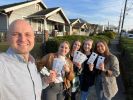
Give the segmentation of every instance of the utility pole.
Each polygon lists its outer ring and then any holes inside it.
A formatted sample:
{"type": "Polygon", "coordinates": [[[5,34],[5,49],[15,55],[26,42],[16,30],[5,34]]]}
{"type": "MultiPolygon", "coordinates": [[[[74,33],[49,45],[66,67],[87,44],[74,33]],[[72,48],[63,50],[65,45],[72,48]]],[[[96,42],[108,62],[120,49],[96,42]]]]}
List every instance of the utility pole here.
{"type": "Polygon", "coordinates": [[[123,28],[125,16],[126,8],[127,4],[127,0],[125,0],[125,3],[123,16],[121,28],[120,37],[121,39],[121,36],[123,28]]]}
{"type": "Polygon", "coordinates": [[[121,27],[121,23],[122,13],[122,8],[121,10],[119,22],[118,29],[118,34],[120,34],[120,30],[121,28],[120,25],[121,27]]]}
{"type": "Polygon", "coordinates": [[[109,20],[108,23],[108,30],[110,30],[109,20]]]}

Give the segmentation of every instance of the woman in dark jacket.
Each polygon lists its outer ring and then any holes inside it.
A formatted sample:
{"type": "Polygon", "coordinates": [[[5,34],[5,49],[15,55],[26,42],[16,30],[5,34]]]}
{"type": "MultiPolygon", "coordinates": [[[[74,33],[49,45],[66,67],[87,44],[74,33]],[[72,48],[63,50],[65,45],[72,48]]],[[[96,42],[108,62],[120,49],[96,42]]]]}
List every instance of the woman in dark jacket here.
{"type": "MultiPolygon", "coordinates": [[[[77,62],[73,62],[74,52],[76,51],[80,51],[81,44],[80,40],[77,40],[73,41],[73,42],[70,49],[70,59],[73,63],[74,74],[75,76],[73,80],[71,82],[72,85],[71,90],[71,98],[70,96],[71,100],[78,100],[76,99],[78,96],[78,91],[80,83],[79,79],[79,75],[80,75],[82,69],[81,68],[81,64],[77,62]]],[[[67,98],[66,100],[68,100],[67,98]]]]}

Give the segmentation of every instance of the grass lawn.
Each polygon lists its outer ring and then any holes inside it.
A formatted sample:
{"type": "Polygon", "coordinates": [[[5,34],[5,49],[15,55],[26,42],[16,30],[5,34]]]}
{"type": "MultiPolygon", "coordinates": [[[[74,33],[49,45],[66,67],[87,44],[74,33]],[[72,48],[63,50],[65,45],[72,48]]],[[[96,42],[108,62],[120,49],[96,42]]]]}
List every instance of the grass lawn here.
{"type": "Polygon", "coordinates": [[[7,50],[8,46],[9,45],[5,42],[0,42],[0,51],[3,52],[7,50]]]}

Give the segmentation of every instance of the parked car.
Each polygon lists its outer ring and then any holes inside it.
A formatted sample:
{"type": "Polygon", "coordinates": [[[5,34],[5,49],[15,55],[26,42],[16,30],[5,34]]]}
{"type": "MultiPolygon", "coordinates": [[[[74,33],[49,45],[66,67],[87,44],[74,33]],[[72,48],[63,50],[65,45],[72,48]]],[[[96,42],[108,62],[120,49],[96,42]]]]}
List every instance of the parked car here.
{"type": "Polygon", "coordinates": [[[133,38],[133,34],[128,34],[128,38],[133,38]]]}

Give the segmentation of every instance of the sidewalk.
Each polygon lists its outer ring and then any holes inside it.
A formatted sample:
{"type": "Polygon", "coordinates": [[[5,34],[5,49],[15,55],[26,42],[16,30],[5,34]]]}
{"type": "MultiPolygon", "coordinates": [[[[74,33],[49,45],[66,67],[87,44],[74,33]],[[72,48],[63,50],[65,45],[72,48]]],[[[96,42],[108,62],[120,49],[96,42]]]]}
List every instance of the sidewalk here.
{"type": "MultiPolygon", "coordinates": [[[[126,100],[126,97],[124,93],[125,92],[124,89],[125,91],[123,84],[123,80],[122,82],[121,74],[117,79],[118,86],[119,90],[117,94],[116,95],[112,100],[126,100]]],[[[117,56],[120,54],[117,49],[117,47],[119,43],[118,39],[114,39],[111,43],[110,48],[111,52],[117,56]]],[[[95,91],[95,87],[93,87],[95,86],[91,87],[90,92],[89,91],[90,95],[88,99],[89,100],[97,100],[95,91]]],[[[112,86],[112,88],[113,88],[113,87],[112,86]]]]}

